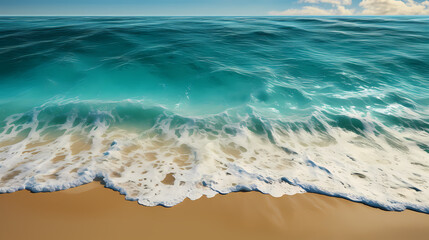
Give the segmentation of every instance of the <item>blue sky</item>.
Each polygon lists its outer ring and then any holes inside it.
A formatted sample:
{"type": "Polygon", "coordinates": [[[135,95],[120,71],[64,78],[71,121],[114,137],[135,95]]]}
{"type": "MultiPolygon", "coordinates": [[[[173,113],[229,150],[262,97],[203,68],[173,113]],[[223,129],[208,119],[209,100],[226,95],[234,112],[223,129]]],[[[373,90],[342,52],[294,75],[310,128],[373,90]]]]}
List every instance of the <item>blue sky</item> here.
{"type": "Polygon", "coordinates": [[[224,16],[233,15],[237,16],[284,15],[429,15],[429,0],[372,0],[73,0],[0,0],[0,15],[123,15],[164,16],[189,16],[198,15],[209,16],[213,15],[224,16]]]}
{"type": "Polygon", "coordinates": [[[13,14],[50,14],[68,15],[73,14],[115,15],[267,15],[268,11],[281,10],[298,5],[296,1],[292,0],[210,0],[124,0],[120,1],[116,0],[76,0],[72,1],[56,0],[8,0],[10,1],[0,0],[1,7],[0,13],[4,15],[8,13],[13,14]]]}

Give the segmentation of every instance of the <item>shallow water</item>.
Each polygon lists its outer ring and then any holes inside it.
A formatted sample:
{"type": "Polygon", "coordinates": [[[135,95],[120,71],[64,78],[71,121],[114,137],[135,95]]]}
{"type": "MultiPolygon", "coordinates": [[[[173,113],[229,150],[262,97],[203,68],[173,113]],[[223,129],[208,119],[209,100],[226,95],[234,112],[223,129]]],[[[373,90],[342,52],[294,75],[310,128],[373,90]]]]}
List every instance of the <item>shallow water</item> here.
{"type": "Polygon", "coordinates": [[[339,17],[226,18],[220,17],[200,18],[135,17],[131,18],[83,17],[55,18],[27,17],[1,17],[0,23],[0,192],[11,192],[23,189],[34,191],[55,191],[102,179],[107,185],[144,205],[175,205],[187,197],[192,199],[243,190],[256,190],[276,196],[309,191],[342,197],[390,210],[411,209],[429,213],[429,17],[339,17]]]}

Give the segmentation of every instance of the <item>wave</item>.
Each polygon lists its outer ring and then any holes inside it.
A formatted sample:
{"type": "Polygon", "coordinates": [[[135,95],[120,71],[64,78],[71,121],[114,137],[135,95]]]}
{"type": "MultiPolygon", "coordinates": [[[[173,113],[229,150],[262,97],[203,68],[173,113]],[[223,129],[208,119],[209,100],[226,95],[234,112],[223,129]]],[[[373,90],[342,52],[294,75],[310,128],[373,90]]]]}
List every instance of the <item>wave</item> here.
{"type": "Polygon", "coordinates": [[[179,17],[0,17],[0,193],[27,189],[35,192],[61,190],[97,180],[144,205],[172,206],[187,198],[194,199],[237,191],[258,191],[276,196],[306,192],[314,192],[341,197],[389,210],[411,209],[428,213],[429,147],[428,34],[427,17],[201,17],[197,18],[179,17]]]}
{"type": "Polygon", "coordinates": [[[428,177],[429,165],[425,162],[428,147],[425,142],[429,134],[425,125],[425,131],[407,129],[400,131],[382,124],[369,116],[360,116],[351,112],[329,114],[323,110],[316,111],[306,121],[292,122],[276,119],[266,119],[251,106],[228,110],[222,113],[204,117],[183,117],[161,107],[146,107],[142,102],[129,101],[109,102],[76,101],[43,105],[26,113],[9,116],[2,125],[0,137],[0,192],[10,192],[25,189],[35,192],[61,190],[90,182],[97,178],[105,182],[106,186],[119,191],[130,200],[136,200],[141,204],[149,206],[159,205],[172,206],[187,198],[196,199],[204,195],[211,197],[218,193],[224,194],[235,191],[254,190],[278,196],[303,192],[316,192],[345,198],[390,210],[401,210],[408,208],[428,213],[429,207],[424,201],[428,196],[428,177]]]}

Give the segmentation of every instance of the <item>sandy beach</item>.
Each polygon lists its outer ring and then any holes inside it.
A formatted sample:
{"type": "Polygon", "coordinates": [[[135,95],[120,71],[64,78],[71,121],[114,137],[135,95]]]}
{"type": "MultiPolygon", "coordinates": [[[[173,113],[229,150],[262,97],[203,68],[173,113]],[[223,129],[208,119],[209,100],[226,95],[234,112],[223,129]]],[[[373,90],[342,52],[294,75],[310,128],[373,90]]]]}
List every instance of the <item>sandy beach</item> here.
{"type": "Polygon", "coordinates": [[[204,198],[194,201],[188,199],[172,208],[159,207],[147,207],[139,205],[135,202],[127,201],[118,192],[105,188],[98,181],[72,189],[50,193],[32,193],[24,191],[0,195],[0,239],[402,239],[426,239],[429,235],[429,215],[408,210],[403,212],[389,212],[342,199],[315,194],[308,193],[276,198],[256,192],[233,193],[226,195],[218,195],[211,199],[204,198]]]}
{"type": "Polygon", "coordinates": [[[158,1],[152,0],[92,1],[16,1],[0,1],[0,240],[121,240],[125,239],[212,240],[429,240],[429,0],[353,0],[215,1],[158,1]],[[407,210],[396,212],[381,209],[407,210]]]}

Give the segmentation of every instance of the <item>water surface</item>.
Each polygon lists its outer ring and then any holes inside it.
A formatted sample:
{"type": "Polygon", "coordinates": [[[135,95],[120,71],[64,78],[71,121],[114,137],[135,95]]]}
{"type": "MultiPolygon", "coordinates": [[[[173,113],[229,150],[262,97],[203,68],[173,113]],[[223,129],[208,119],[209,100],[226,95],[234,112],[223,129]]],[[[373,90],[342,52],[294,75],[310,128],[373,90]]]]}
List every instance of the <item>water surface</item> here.
{"type": "Polygon", "coordinates": [[[192,199],[243,190],[256,190],[276,196],[306,192],[316,192],[345,198],[390,210],[411,209],[429,213],[429,17],[269,17],[265,18],[227,17],[193,18],[153,17],[1,17],[0,26],[0,192],[11,192],[26,188],[34,192],[60,190],[91,182],[96,178],[104,180],[108,186],[145,205],[175,205],[187,197],[192,199]]]}

